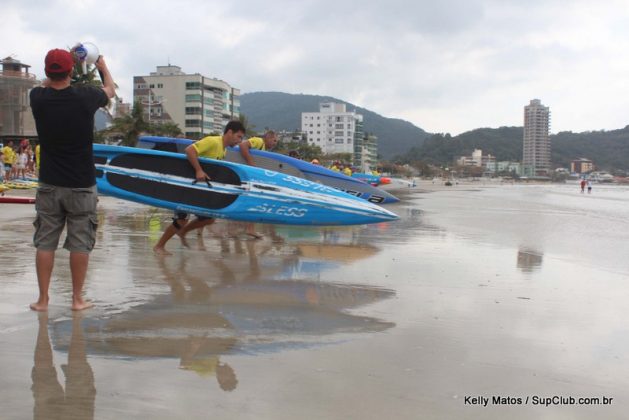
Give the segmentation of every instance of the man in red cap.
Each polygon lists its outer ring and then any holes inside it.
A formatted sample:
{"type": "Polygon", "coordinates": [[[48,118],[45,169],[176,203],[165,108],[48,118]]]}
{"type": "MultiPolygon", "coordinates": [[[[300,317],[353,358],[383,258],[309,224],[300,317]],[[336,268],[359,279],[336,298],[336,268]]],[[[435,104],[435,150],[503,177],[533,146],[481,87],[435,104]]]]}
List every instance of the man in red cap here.
{"type": "Polygon", "coordinates": [[[41,87],[33,88],[30,94],[30,102],[41,147],[41,160],[36,205],[37,214],[35,222],[34,244],[36,248],[36,267],[39,289],[39,299],[30,305],[32,310],[45,311],[48,307],[48,293],[55,255],[61,233],[66,226],[67,232],[64,248],[70,250],[70,263],[73,291],[72,310],[88,309],[92,304],[82,299],[82,290],[87,270],[90,253],[94,246],[97,223],[96,212],[97,195],[92,145],[93,141],[94,115],[97,109],[106,105],[115,94],[115,85],[102,55],[95,65],[102,75],[103,87],[83,86],[71,86],[71,77],[75,62],[71,53],[61,49],[53,49],[46,54],[45,63],[46,78],[41,87]]]}

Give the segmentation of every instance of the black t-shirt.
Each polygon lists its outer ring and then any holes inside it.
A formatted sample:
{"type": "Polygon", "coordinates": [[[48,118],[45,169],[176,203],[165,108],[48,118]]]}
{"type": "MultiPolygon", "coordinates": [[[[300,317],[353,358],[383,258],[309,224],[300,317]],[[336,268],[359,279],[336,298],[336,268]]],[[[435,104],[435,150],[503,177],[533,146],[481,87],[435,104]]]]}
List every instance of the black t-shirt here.
{"type": "Polygon", "coordinates": [[[40,169],[39,180],[44,183],[57,186],[75,188],[92,186],[96,183],[92,144],[93,144],[94,116],[97,109],[104,106],[108,103],[108,97],[102,89],[94,87],[70,87],[60,90],[39,87],[33,88],[30,94],[30,102],[40,143],[40,169]]]}

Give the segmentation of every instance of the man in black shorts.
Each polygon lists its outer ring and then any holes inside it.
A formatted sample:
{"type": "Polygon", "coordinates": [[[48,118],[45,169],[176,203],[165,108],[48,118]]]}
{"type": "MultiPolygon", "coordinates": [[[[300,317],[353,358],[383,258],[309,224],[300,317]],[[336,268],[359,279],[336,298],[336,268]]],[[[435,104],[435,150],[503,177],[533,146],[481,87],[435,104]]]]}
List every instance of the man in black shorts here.
{"type": "Polygon", "coordinates": [[[63,247],[70,251],[70,264],[73,292],[71,310],[83,310],[93,305],[81,297],[89,260],[89,254],[94,246],[97,223],[96,214],[97,195],[92,144],[93,144],[94,116],[97,109],[107,105],[109,99],[115,95],[115,85],[102,55],[95,65],[103,76],[103,88],[70,85],[74,61],[72,54],[65,50],[56,49],[49,51],[45,59],[45,70],[47,78],[40,87],[33,88],[30,94],[30,102],[41,147],[41,162],[37,195],[34,243],[36,250],[36,268],[39,290],[39,299],[30,305],[31,309],[38,311],[47,311],[49,298],[48,293],[55,255],[61,232],[67,226],[67,236],[63,247]]]}

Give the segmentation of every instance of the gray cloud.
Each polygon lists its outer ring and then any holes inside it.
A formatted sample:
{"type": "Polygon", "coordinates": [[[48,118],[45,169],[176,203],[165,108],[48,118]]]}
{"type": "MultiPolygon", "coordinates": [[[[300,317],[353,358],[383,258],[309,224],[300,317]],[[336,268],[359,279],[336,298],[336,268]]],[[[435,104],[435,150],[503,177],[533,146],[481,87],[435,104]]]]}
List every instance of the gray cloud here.
{"type": "Polygon", "coordinates": [[[521,125],[522,107],[534,96],[551,106],[554,130],[615,129],[627,123],[621,109],[626,109],[627,86],[624,80],[629,61],[623,57],[629,42],[625,23],[629,12],[620,1],[609,1],[592,7],[589,2],[491,0],[401,1],[283,1],[201,2],[197,1],[107,2],[58,0],[25,2],[5,0],[2,11],[6,23],[0,29],[0,55],[15,54],[43,77],[43,56],[48,48],[69,46],[78,41],[93,41],[105,56],[120,87],[119,94],[130,101],[133,75],[143,75],[168,62],[181,66],[184,71],[223,79],[246,92],[268,90],[327,95],[350,101],[386,116],[406,118],[428,131],[457,133],[482,126],[521,125]],[[585,112],[577,109],[582,102],[599,103],[607,112],[584,118],[585,112]]]}

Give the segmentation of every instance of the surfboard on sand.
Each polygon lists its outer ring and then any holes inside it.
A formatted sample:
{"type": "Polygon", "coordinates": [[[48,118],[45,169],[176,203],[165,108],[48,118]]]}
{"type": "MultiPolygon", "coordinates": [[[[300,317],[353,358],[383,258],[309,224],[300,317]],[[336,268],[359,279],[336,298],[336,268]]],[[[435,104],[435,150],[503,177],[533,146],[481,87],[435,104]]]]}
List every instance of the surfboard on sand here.
{"type": "Polygon", "coordinates": [[[35,202],[35,198],[33,197],[24,197],[14,196],[2,195],[4,196],[0,196],[0,203],[21,204],[34,204],[35,202]]]}
{"type": "MultiPolygon", "coordinates": [[[[349,177],[341,173],[332,170],[281,154],[251,149],[250,151],[253,157],[257,167],[268,169],[320,183],[338,189],[362,199],[379,204],[385,204],[399,202],[398,198],[387,192],[370,185],[360,179],[349,177]]],[[[138,147],[150,149],[182,153],[187,146],[194,141],[188,139],[153,136],[139,136],[138,141],[138,147]]],[[[242,164],[246,163],[237,148],[227,148],[226,160],[242,164]]]]}
{"type": "Polygon", "coordinates": [[[194,182],[194,171],[184,154],[136,148],[94,144],[94,153],[99,193],[145,204],[208,217],[229,219],[253,222],[296,225],[345,225],[374,223],[395,220],[397,215],[381,207],[333,188],[297,177],[255,167],[204,158],[200,159],[202,166],[211,179],[208,184],[194,182]]]}

